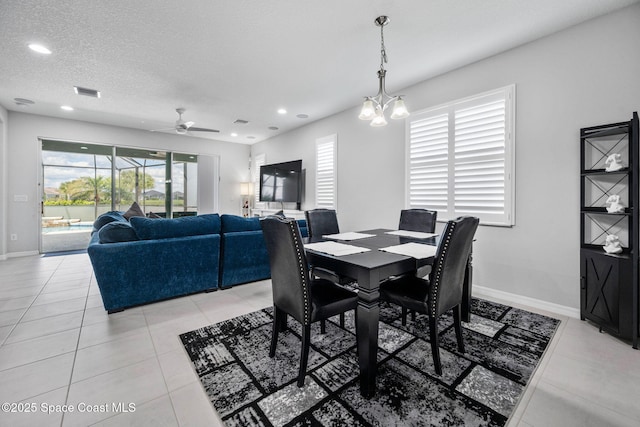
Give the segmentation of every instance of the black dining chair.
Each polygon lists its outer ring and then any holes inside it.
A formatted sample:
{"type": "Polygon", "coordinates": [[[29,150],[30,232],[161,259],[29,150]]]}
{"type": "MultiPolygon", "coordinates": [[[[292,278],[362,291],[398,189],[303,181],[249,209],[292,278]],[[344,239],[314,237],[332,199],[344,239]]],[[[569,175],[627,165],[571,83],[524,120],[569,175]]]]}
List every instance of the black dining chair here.
{"type": "MultiPolygon", "coordinates": [[[[429,233],[434,233],[435,231],[437,216],[437,211],[435,211],[424,209],[415,208],[413,209],[409,209],[401,210],[398,229],[401,230],[429,233]]],[[[426,265],[418,268],[415,275],[419,277],[424,277],[428,275],[431,270],[431,265],[426,265]]]]}
{"type": "Polygon", "coordinates": [[[305,211],[305,215],[309,237],[321,237],[324,235],[340,233],[337,217],[337,212],[333,209],[318,208],[318,209],[309,210],[305,211]]]}
{"type": "Polygon", "coordinates": [[[411,275],[404,275],[382,283],[380,287],[380,299],[398,305],[402,306],[402,324],[406,326],[406,315],[408,310],[429,315],[428,319],[431,345],[435,371],[438,375],[442,374],[439,349],[438,318],[448,311],[453,310],[454,327],[459,351],[465,353],[461,325],[461,308],[463,297],[463,284],[467,262],[471,252],[473,239],[479,223],[479,218],[465,216],[447,222],[437,248],[432,270],[427,280],[411,275]]]}
{"type": "Polygon", "coordinates": [[[297,384],[301,388],[304,384],[310,344],[310,329],[312,323],[325,320],[331,317],[356,308],[357,302],[357,294],[328,280],[313,278],[310,273],[297,220],[271,216],[261,220],[261,225],[270,261],[274,312],[274,318],[269,356],[274,358],[278,339],[278,332],[286,326],[287,314],[302,324],[302,346],[297,384]]]}
{"type": "Polygon", "coordinates": [[[409,209],[401,210],[400,219],[398,228],[401,230],[421,232],[430,233],[434,233],[435,231],[437,216],[437,211],[435,211],[424,209],[416,209],[409,209]]]}
{"type": "MultiPolygon", "coordinates": [[[[340,233],[336,211],[332,209],[317,208],[319,209],[309,210],[305,211],[305,216],[307,224],[308,235],[310,241],[321,238],[324,235],[336,234],[340,233]]],[[[356,280],[345,276],[339,275],[332,271],[322,268],[312,267],[312,274],[317,277],[326,279],[342,285],[348,285],[356,280]]]]}

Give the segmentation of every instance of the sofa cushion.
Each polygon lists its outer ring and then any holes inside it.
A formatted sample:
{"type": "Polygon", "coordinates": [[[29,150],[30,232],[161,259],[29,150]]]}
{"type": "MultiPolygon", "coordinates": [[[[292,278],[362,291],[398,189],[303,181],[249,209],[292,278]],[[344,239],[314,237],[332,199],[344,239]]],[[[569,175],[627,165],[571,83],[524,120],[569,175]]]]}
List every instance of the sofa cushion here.
{"type": "Polygon", "coordinates": [[[113,221],[101,227],[98,233],[100,243],[112,243],[134,241],[139,240],[137,234],[129,223],[120,221],[113,221]]]}
{"type": "Polygon", "coordinates": [[[297,221],[301,235],[301,237],[308,237],[308,233],[307,224],[305,219],[298,219],[297,221]]]}
{"type": "Polygon", "coordinates": [[[256,231],[261,230],[261,226],[259,221],[259,217],[253,217],[245,218],[240,216],[227,214],[223,214],[221,217],[222,229],[222,233],[235,232],[252,231],[256,231]]]}
{"type": "Polygon", "coordinates": [[[142,240],[149,240],[191,236],[199,235],[214,234],[220,233],[220,218],[218,214],[206,214],[197,216],[189,216],[172,219],[163,219],[165,218],[154,219],[143,217],[132,217],[130,220],[131,224],[137,235],[142,240]]]}
{"type": "Polygon", "coordinates": [[[105,225],[111,222],[118,221],[126,221],[122,213],[123,212],[115,211],[109,211],[102,214],[97,217],[93,224],[93,227],[96,231],[101,229],[105,225]]]}
{"type": "Polygon", "coordinates": [[[146,216],[142,209],[140,207],[137,202],[133,202],[129,209],[125,212],[123,216],[128,220],[129,220],[133,217],[144,217],[146,216]]]}

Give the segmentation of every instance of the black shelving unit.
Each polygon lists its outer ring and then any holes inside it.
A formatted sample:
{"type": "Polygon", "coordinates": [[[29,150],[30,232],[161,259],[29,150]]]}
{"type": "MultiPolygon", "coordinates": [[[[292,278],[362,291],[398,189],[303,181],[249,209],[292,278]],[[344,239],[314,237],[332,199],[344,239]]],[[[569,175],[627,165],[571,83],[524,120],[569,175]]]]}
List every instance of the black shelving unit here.
{"type": "Polygon", "coordinates": [[[638,347],[639,329],[639,242],[640,226],[639,222],[640,202],[639,166],[640,158],[638,115],[635,111],[630,121],[585,128],[580,129],[581,172],[580,225],[581,248],[580,253],[581,298],[580,309],[581,319],[595,323],[601,330],[631,341],[634,349],[638,347]],[[622,252],[615,254],[607,253],[604,248],[606,237],[612,234],[619,236],[622,252]],[[610,195],[618,195],[625,208],[622,212],[608,213],[606,202],[610,195]],[[613,154],[620,154],[624,168],[614,171],[606,171],[606,159],[613,154]]]}

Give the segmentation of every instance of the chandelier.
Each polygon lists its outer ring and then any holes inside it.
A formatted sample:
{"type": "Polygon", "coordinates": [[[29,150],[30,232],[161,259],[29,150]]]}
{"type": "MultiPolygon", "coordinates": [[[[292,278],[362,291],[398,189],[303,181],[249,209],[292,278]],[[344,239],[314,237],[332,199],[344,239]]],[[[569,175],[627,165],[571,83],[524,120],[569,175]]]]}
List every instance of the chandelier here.
{"type": "Polygon", "coordinates": [[[374,96],[365,97],[361,112],[358,119],[371,121],[370,126],[376,127],[388,125],[384,113],[388,106],[393,102],[393,110],[390,119],[400,119],[408,117],[409,113],[405,105],[401,95],[393,96],[387,94],[385,87],[385,79],[386,71],[383,64],[388,62],[384,42],[383,28],[391,21],[388,16],[380,16],[374,20],[376,25],[380,27],[381,35],[381,57],[380,68],[377,73],[379,81],[379,88],[378,93],[374,96]]]}

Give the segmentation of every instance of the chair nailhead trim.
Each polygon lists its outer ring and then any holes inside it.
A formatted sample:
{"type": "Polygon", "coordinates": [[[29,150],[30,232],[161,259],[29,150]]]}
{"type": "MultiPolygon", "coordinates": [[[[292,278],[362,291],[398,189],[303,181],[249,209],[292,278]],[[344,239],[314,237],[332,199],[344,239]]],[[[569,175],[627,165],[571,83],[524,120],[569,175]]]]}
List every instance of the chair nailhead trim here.
{"type": "Polygon", "coordinates": [[[452,222],[444,241],[442,244],[442,249],[440,258],[437,261],[437,266],[435,278],[432,283],[432,292],[433,296],[431,303],[431,313],[432,317],[436,318],[436,303],[437,299],[438,289],[440,282],[443,269],[444,260],[448,254],[448,250],[452,235],[454,231],[456,224],[455,222],[452,222]]]}
{"type": "Polygon", "coordinates": [[[297,258],[300,276],[302,283],[303,294],[304,304],[304,323],[305,325],[309,324],[310,318],[310,309],[309,304],[307,276],[305,266],[304,256],[303,255],[304,253],[297,235],[295,227],[295,221],[289,222],[291,235],[292,235],[297,254],[297,258]]]}

